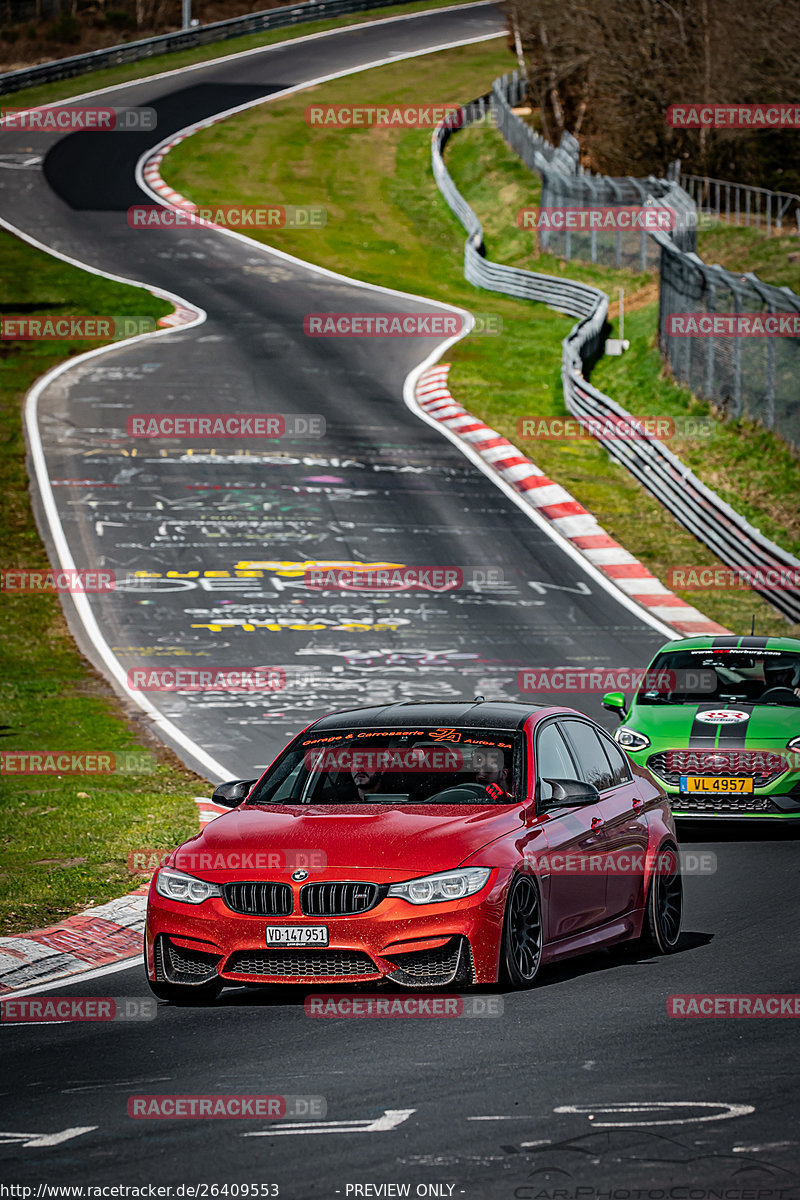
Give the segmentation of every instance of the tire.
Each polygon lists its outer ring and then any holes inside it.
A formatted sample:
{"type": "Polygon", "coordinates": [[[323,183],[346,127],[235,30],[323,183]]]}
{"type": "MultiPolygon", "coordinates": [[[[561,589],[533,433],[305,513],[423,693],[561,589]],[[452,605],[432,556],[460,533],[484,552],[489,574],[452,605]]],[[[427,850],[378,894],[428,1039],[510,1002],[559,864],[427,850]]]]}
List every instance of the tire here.
{"type": "Polygon", "coordinates": [[[682,880],[678,850],[674,844],[668,844],[659,850],[657,858],[661,866],[651,877],[646,900],[642,944],[652,952],[662,955],[674,953],[680,941],[683,894],[682,880]]]}
{"type": "Polygon", "coordinates": [[[501,950],[500,979],[514,988],[526,988],[532,986],[538,973],[541,960],[543,937],[542,915],[539,889],[535,879],[529,875],[517,875],[510,886],[506,903],[501,950]]]}
{"type": "Polygon", "coordinates": [[[147,964],[145,955],[145,974],[149,988],[157,998],[179,1006],[201,1006],[213,1003],[218,997],[222,990],[223,984],[216,980],[209,984],[193,985],[182,985],[161,981],[154,981],[150,979],[147,969],[147,964]]]}

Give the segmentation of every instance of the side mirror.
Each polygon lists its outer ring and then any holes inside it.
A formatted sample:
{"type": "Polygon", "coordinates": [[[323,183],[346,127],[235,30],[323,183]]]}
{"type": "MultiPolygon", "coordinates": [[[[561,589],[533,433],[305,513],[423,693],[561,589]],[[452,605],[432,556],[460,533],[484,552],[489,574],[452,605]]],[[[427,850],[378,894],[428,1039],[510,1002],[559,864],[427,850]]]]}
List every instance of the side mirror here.
{"type": "Polygon", "coordinates": [[[549,778],[542,781],[551,785],[553,790],[551,797],[544,802],[545,808],[568,806],[575,806],[596,803],[600,800],[600,793],[594,785],[580,780],[549,778]]]}
{"type": "Polygon", "coordinates": [[[605,693],[602,699],[602,706],[607,710],[616,712],[620,720],[623,720],[627,714],[627,709],[624,694],[619,692],[605,693]]]}
{"type": "Polygon", "coordinates": [[[212,802],[225,807],[234,808],[246,798],[257,779],[249,780],[233,780],[222,783],[215,788],[212,797],[212,802]]]}

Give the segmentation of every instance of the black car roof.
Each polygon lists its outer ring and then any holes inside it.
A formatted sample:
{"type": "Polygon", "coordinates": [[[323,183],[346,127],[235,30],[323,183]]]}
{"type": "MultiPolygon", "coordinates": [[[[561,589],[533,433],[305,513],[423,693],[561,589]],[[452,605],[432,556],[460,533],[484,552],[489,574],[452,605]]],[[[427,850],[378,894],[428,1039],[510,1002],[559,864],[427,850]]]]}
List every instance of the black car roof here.
{"type": "Polygon", "coordinates": [[[313,724],[307,732],[359,727],[372,728],[390,725],[396,729],[413,728],[420,726],[491,728],[511,731],[521,728],[530,715],[550,706],[501,701],[470,701],[456,702],[410,701],[385,705],[343,710],[322,718],[313,724]]]}

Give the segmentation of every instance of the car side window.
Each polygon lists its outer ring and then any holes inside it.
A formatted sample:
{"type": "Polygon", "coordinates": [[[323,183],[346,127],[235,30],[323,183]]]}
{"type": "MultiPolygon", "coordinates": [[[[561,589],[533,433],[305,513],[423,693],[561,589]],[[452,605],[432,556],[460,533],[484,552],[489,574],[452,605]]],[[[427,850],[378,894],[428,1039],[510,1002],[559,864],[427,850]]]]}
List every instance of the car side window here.
{"type": "Polygon", "coordinates": [[[615,785],[631,782],[632,776],[629,763],[626,756],[611,738],[598,734],[599,738],[610,764],[615,785]]]}
{"type": "Polygon", "coordinates": [[[600,793],[615,786],[613,774],[599,737],[592,726],[579,720],[567,719],[563,723],[564,732],[574,753],[577,764],[583,780],[594,785],[600,793]]]}
{"type": "Polygon", "coordinates": [[[567,779],[578,780],[579,776],[574,763],[556,722],[550,722],[539,733],[536,740],[535,759],[539,799],[545,802],[552,797],[553,789],[546,779],[567,779]]]}

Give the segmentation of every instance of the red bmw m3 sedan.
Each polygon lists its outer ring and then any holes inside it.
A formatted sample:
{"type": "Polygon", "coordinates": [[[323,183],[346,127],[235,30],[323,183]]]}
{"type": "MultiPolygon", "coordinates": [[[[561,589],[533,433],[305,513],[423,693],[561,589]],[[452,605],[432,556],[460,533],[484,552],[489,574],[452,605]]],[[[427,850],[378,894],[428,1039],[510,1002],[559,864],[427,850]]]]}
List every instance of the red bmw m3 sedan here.
{"type": "Polygon", "coordinates": [[[681,936],[682,880],[674,822],[665,792],[648,772],[635,764],[603,729],[573,709],[477,699],[470,703],[412,702],[338,712],[318,720],[295,738],[258,780],[233,780],[215,790],[214,801],[231,808],[171,854],[151,880],[144,951],[148,982],[159,999],[208,1003],[227,985],[381,982],[412,988],[498,983],[514,987],[530,986],[544,964],[603,946],[638,939],[653,953],[671,953],[681,936]]]}

